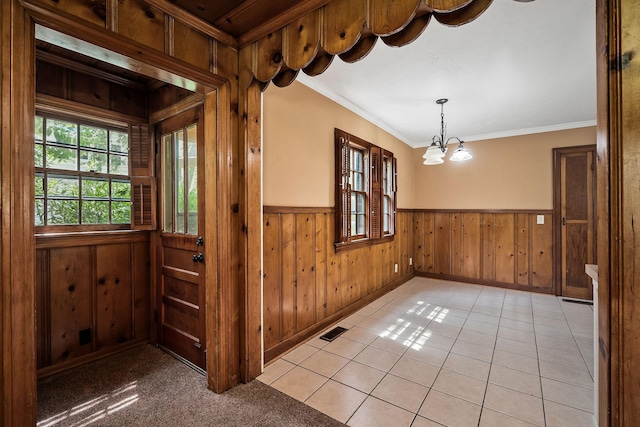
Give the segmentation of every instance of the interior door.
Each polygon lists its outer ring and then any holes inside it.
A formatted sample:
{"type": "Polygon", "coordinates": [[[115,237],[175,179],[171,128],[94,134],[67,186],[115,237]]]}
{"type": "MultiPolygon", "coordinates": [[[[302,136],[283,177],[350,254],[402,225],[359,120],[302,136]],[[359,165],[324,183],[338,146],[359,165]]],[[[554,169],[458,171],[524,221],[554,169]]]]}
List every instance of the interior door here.
{"type": "Polygon", "coordinates": [[[595,190],[595,145],[554,149],[554,210],[556,222],[556,254],[555,258],[557,289],[562,296],[588,300],[592,300],[592,282],[585,272],[585,264],[596,264],[596,249],[595,190]]]}
{"type": "Polygon", "coordinates": [[[158,256],[157,297],[158,344],[199,368],[205,369],[206,344],[205,335],[205,281],[206,243],[200,236],[204,235],[203,195],[203,124],[201,106],[165,120],[156,125],[155,134],[160,153],[159,172],[161,213],[157,255],[158,256]]]}

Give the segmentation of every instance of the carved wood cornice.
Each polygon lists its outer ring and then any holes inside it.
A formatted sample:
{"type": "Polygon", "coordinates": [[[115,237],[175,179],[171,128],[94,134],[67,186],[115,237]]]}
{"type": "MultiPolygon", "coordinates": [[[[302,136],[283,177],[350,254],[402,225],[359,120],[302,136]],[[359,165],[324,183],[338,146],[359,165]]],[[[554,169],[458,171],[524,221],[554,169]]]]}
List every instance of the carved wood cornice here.
{"type": "Polygon", "coordinates": [[[444,25],[459,26],[474,20],[490,6],[493,0],[335,0],[302,16],[246,45],[240,39],[241,50],[250,50],[252,76],[265,87],[271,81],[282,88],[292,83],[300,70],[311,76],[320,74],[326,70],[336,55],[346,62],[355,62],[364,58],[371,50],[379,37],[387,45],[397,47],[411,43],[421,34],[433,18],[444,25]]]}

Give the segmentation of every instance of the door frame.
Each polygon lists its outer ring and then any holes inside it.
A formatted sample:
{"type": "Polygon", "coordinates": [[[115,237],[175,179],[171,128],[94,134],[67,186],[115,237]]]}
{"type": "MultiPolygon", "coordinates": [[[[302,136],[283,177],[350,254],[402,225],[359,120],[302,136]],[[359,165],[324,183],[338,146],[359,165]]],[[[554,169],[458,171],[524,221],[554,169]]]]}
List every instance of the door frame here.
{"type": "Polygon", "coordinates": [[[587,145],[553,148],[553,210],[553,225],[552,229],[553,239],[553,288],[556,296],[562,296],[562,238],[561,187],[561,155],[566,154],[579,153],[591,151],[593,155],[593,183],[592,187],[593,207],[593,224],[592,224],[594,236],[593,243],[593,250],[594,256],[597,260],[597,225],[598,221],[597,206],[597,190],[596,185],[597,181],[596,156],[596,144],[587,145]]]}

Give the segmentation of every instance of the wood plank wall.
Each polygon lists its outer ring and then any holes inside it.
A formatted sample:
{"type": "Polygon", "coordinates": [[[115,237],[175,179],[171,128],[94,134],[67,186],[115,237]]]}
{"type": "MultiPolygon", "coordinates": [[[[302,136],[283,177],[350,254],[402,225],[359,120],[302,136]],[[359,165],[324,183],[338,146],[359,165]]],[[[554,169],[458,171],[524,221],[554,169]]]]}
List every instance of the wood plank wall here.
{"type": "Polygon", "coordinates": [[[104,233],[67,235],[39,235],[36,240],[37,356],[39,375],[46,375],[117,351],[148,339],[150,327],[150,293],[149,234],[145,232],[116,232],[108,235],[104,233]]]}
{"type": "Polygon", "coordinates": [[[411,278],[414,274],[409,262],[412,250],[411,228],[412,212],[402,211],[397,214],[397,232],[393,241],[336,253],[334,246],[334,231],[335,221],[333,208],[307,208],[265,207],[263,220],[264,232],[264,264],[263,268],[264,310],[264,338],[265,362],[270,360],[345,315],[355,310],[411,278]],[[394,272],[397,262],[398,272],[394,272]]]}
{"type": "Polygon", "coordinates": [[[552,211],[440,211],[418,210],[413,212],[413,252],[416,275],[460,280],[477,283],[545,293],[553,293],[552,244],[552,211]],[[537,224],[537,215],[544,216],[544,224],[537,224]]]}

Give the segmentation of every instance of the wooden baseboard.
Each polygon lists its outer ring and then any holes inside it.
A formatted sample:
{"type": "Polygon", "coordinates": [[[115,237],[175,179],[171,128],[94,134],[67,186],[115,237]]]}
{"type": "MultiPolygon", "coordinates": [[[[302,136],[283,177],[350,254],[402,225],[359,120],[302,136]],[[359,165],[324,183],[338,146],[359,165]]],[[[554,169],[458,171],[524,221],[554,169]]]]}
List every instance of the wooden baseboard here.
{"type": "Polygon", "coordinates": [[[374,292],[331,315],[321,321],[278,344],[270,348],[265,350],[264,355],[265,364],[310,338],[319,332],[358,310],[408,281],[416,275],[412,272],[403,276],[385,287],[374,292]]]}
{"type": "Polygon", "coordinates": [[[555,295],[553,286],[547,287],[539,287],[502,282],[479,279],[475,279],[450,275],[445,275],[416,271],[414,276],[431,278],[452,281],[481,285],[489,286],[508,289],[555,295]]]}

